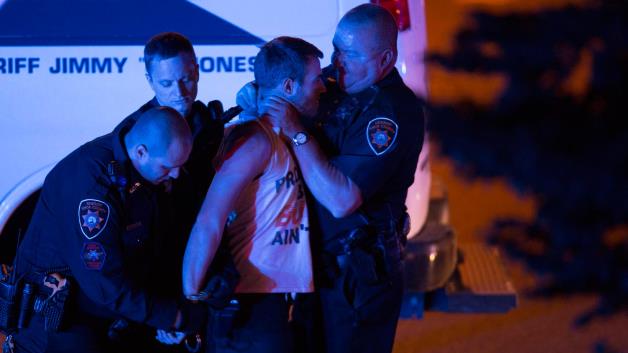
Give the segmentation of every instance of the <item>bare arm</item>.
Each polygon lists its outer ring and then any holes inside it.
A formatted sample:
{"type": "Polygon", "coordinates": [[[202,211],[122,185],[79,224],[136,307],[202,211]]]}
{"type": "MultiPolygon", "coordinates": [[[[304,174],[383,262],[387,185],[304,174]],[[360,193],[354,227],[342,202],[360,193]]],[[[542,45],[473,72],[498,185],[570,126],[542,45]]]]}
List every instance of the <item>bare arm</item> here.
{"type": "MultiPolygon", "coordinates": [[[[302,175],[309,189],[315,198],[336,218],[347,216],[356,210],[362,203],[361,192],[356,184],[328,161],[317,142],[310,137],[310,141],[303,145],[293,147],[294,154],[298,161],[302,175]]],[[[267,98],[264,102],[260,102],[261,110],[268,115],[275,125],[281,127],[283,133],[290,139],[298,132],[305,130],[298,120],[298,113],[290,103],[281,98],[272,96],[267,98]]]]}
{"type": "MultiPolygon", "coordinates": [[[[328,161],[316,141],[312,139],[307,144],[293,147],[294,153],[298,161],[302,174],[307,186],[314,196],[334,217],[338,218],[346,216],[354,212],[362,203],[361,193],[357,185],[348,177],[330,163],[328,161]]],[[[294,136],[295,132],[288,136],[294,136]]]]}
{"type": "Polygon", "coordinates": [[[229,214],[235,207],[241,191],[258,175],[263,171],[268,162],[270,154],[269,140],[256,127],[251,124],[247,126],[239,126],[226,140],[226,153],[221,165],[217,168],[217,172],[211,184],[190,235],[183,260],[183,287],[185,296],[198,293],[203,287],[206,273],[211,263],[222,238],[224,227],[229,214]]]}

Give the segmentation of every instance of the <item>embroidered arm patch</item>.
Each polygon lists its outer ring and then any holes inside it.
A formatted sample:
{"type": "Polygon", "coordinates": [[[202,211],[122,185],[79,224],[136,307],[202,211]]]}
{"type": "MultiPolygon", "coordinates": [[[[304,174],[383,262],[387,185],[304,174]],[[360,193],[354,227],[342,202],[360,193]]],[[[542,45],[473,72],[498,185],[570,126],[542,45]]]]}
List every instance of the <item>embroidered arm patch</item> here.
{"type": "Polygon", "coordinates": [[[383,117],[378,117],[371,120],[368,125],[366,131],[366,136],[368,144],[371,149],[376,155],[380,155],[386,152],[393,144],[397,136],[398,126],[393,120],[383,117]]]}
{"type": "Polygon", "coordinates": [[[104,264],[106,256],[106,252],[101,244],[96,242],[88,242],[84,243],[81,255],[86,269],[91,270],[101,270],[104,264]]]}
{"type": "Polygon", "coordinates": [[[109,216],[110,209],[108,204],[102,201],[94,199],[85,199],[80,202],[78,209],[78,220],[80,228],[84,236],[89,240],[90,240],[98,236],[104,229],[106,227],[109,216]]]}

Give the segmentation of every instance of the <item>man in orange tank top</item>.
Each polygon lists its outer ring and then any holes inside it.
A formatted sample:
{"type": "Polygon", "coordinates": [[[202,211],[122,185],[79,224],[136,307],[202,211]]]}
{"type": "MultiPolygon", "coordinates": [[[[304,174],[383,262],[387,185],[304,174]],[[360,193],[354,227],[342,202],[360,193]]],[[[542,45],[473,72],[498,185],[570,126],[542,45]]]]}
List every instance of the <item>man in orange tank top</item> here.
{"type": "MultiPolygon", "coordinates": [[[[314,292],[307,205],[300,170],[287,144],[307,144],[307,135],[290,141],[282,137],[280,130],[264,110],[265,104],[260,104],[259,119],[235,125],[226,135],[215,160],[216,173],[190,236],[183,263],[183,284],[185,295],[194,296],[202,289],[207,272],[222,238],[226,239],[241,277],[236,289],[236,298],[240,304],[240,312],[228,334],[216,340],[217,332],[210,335],[209,350],[217,352],[291,352],[290,331],[288,325],[289,305],[288,298],[294,293],[309,293],[314,292]]],[[[323,55],[315,46],[301,39],[280,36],[262,47],[255,60],[255,79],[259,86],[259,102],[279,97],[289,102],[301,115],[313,115],[317,112],[319,95],[325,91],[321,76],[320,59],[323,55]]]]}

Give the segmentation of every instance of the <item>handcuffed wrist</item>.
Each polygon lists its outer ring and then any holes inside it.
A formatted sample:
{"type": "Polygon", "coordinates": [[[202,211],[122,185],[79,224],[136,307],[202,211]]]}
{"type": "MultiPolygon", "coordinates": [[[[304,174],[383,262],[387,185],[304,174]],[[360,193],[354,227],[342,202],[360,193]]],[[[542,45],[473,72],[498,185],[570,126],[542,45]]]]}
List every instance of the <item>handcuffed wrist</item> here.
{"type": "Polygon", "coordinates": [[[188,300],[193,301],[191,302],[206,301],[209,297],[209,293],[205,292],[206,291],[202,291],[197,293],[187,295],[184,297],[188,300]]]}

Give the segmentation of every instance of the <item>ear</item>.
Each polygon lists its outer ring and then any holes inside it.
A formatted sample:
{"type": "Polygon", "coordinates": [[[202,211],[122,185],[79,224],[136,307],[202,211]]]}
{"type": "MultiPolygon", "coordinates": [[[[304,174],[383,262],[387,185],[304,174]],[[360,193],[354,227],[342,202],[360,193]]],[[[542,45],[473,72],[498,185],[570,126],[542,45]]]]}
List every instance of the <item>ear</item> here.
{"type": "Polygon", "coordinates": [[[145,76],[149,84],[152,84],[152,80],[151,75],[147,72],[146,71],[145,76]]]}
{"type": "Polygon", "coordinates": [[[292,96],[295,92],[296,88],[296,82],[292,79],[290,78],[286,78],[283,82],[281,86],[282,91],[286,97],[292,96]]]}
{"type": "Polygon", "coordinates": [[[135,147],[134,151],[137,160],[143,162],[150,157],[146,145],[142,144],[140,144],[135,147]]]}
{"type": "Polygon", "coordinates": [[[385,70],[387,68],[391,65],[395,65],[395,56],[392,49],[388,48],[383,51],[381,55],[380,62],[380,67],[385,70]]]}

